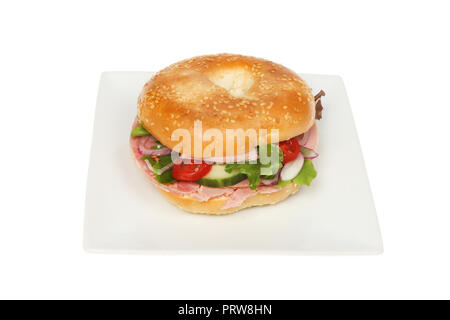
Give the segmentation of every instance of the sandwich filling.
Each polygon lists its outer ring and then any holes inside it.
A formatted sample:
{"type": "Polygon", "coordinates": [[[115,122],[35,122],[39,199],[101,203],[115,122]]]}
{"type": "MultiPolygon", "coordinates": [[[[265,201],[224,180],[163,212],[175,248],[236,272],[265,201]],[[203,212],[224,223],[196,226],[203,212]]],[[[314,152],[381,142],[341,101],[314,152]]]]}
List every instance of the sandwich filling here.
{"type": "MultiPolygon", "coordinates": [[[[318,131],[315,123],[307,132],[280,143],[257,147],[266,149],[266,154],[270,155],[274,152],[278,153],[279,162],[275,163],[271,162],[266,164],[258,158],[258,149],[244,155],[238,156],[231,160],[204,159],[200,162],[187,161],[183,159],[173,160],[172,150],[167,147],[157,140],[136,120],[131,135],[131,148],[136,160],[151,182],[167,192],[189,197],[201,202],[217,198],[228,197],[222,209],[227,209],[240,206],[246,199],[259,193],[264,194],[280,191],[281,187],[294,183],[299,186],[310,185],[317,173],[313,165],[312,160],[317,157],[318,131]]],[[[316,97],[316,120],[321,118],[322,108],[320,99],[324,94],[322,90],[316,97]]]]}

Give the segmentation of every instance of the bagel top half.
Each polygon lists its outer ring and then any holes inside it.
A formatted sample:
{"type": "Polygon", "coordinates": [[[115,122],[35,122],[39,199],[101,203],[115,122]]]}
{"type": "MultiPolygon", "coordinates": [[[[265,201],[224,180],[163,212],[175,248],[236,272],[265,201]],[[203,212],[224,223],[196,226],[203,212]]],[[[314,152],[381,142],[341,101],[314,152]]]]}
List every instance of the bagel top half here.
{"type": "MultiPolygon", "coordinates": [[[[219,130],[225,139],[227,129],[256,130],[256,137],[246,138],[244,149],[223,143],[223,155],[230,156],[247,152],[259,144],[264,134],[269,143],[279,142],[270,137],[271,129],[278,129],[278,141],[286,140],[305,132],[313,125],[315,116],[315,103],[311,88],[300,77],[290,70],[278,64],[259,58],[230,54],[200,56],[178,62],[158,72],[145,85],[138,99],[138,115],[142,125],[160,142],[172,149],[178,144],[179,140],[172,140],[172,133],[177,129],[186,129],[194,138],[194,121],[200,120],[203,133],[209,129],[219,130]]],[[[203,149],[212,142],[202,140],[203,149]]],[[[192,141],[191,156],[194,152],[194,141],[192,141]]]]}

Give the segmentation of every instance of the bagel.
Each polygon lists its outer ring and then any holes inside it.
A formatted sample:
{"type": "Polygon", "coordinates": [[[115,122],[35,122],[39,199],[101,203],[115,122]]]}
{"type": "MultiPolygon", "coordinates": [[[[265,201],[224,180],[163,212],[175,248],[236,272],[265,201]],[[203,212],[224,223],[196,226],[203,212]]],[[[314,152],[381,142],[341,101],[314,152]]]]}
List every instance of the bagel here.
{"type": "Polygon", "coordinates": [[[310,160],[317,156],[318,132],[314,119],[320,119],[322,110],[320,99],[325,93],[321,92],[314,98],[311,88],[294,72],[278,64],[259,58],[229,54],[217,54],[196,57],[178,62],[156,73],[144,86],[138,98],[138,114],[133,123],[130,144],[132,157],[148,179],[166,199],[185,211],[213,215],[223,215],[250,207],[277,203],[298,191],[301,185],[309,185],[316,176],[316,172],[310,160]],[[203,132],[213,131],[226,138],[218,148],[214,149],[211,157],[196,153],[196,142],[205,151],[211,144],[211,139],[205,139],[203,132]],[[281,142],[278,146],[271,145],[271,150],[276,147],[283,155],[268,167],[263,165],[260,146],[281,142]],[[245,143],[228,145],[228,130],[245,132],[245,143]],[[190,145],[180,147],[179,140],[174,139],[174,134],[179,128],[189,135],[190,145]],[[181,154],[181,162],[168,155],[181,154]],[[201,123],[200,136],[197,130],[197,123],[201,123]],[[246,134],[253,128],[254,135],[246,134]]]}
{"type": "MultiPolygon", "coordinates": [[[[158,72],[144,86],[138,100],[138,115],[143,126],[155,137],[169,148],[174,149],[179,141],[173,141],[171,136],[174,130],[183,128],[189,131],[190,135],[194,137],[194,121],[201,120],[203,132],[209,129],[219,130],[225,138],[226,130],[251,129],[256,130],[256,136],[248,137],[242,146],[224,144],[220,154],[211,154],[215,156],[231,156],[248,152],[262,141],[279,142],[269,134],[273,128],[279,131],[278,140],[283,141],[306,132],[314,124],[315,112],[315,103],[311,88],[297,74],[278,64],[259,58],[229,54],[220,54],[195,57],[174,64],[158,72]]],[[[195,148],[192,140],[190,150],[176,150],[193,157],[195,148]]],[[[203,151],[211,142],[202,139],[203,151]]]]}

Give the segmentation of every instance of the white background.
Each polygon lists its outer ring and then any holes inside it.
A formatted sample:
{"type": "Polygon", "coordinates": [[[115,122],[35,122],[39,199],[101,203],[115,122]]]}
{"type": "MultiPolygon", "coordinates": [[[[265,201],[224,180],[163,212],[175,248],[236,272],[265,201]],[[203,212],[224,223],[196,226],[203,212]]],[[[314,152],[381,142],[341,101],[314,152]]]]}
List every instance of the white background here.
{"type": "Polygon", "coordinates": [[[2,152],[0,171],[0,298],[348,298],[450,298],[450,151],[448,122],[450,107],[448,95],[450,84],[450,8],[447,1],[291,1],[232,1],[199,2],[101,1],[9,1],[0,3],[0,134],[2,152]],[[340,74],[345,81],[352,106],[378,213],[385,246],[384,255],[368,257],[200,256],[124,256],[87,254],[81,249],[85,187],[98,82],[101,72],[107,70],[158,70],[180,59],[201,54],[220,52],[242,53],[271,59],[302,73],[340,74]]]}

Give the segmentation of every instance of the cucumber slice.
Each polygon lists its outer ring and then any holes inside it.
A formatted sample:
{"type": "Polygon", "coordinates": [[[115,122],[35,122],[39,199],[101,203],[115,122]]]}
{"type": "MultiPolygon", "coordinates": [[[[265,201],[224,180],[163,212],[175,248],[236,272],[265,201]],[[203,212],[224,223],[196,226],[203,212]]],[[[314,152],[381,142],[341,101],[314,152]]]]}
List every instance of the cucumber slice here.
{"type": "Polygon", "coordinates": [[[278,175],[276,174],[272,175],[265,175],[260,177],[263,179],[269,180],[276,179],[274,178],[278,175]]]}
{"type": "Polygon", "coordinates": [[[224,187],[233,185],[245,179],[246,175],[241,173],[239,169],[236,168],[229,173],[225,171],[225,165],[214,164],[209,173],[197,181],[197,183],[210,187],[224,187]]]}

